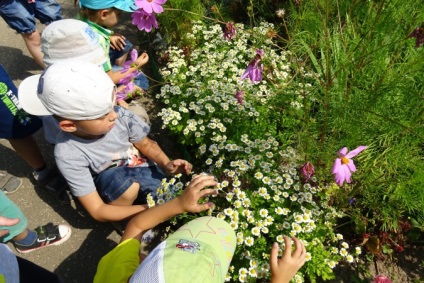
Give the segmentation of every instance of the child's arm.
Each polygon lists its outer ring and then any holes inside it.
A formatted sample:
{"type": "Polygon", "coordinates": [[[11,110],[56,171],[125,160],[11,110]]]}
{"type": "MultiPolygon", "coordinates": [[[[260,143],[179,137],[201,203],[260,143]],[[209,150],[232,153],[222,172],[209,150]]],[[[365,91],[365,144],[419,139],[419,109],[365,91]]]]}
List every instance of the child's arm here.
{"type": "Polygon", "coordinates": [[[142,140],[134,144],[135,147],[140,150],[143,155],[171,174],[184,173],[188,174],[191,172],[192,166],[188,161],[180,159],[175,160],[171,161],[156,142],[146,137],[142,140]]]}
{"type": "Polygon", "coordinates": [[[110,205],[105,203],[100,197],[97,191],[94,191],[86,195],[78,197],[78,199],[82,205],[95,220],[103,222],[112,221],[119,221],[135,215],[136,214],[148,208],[142,205],[121,206],[115,205],[110,205]]]}
{"type": "Polygon", "coordinates": [[[147,54],[148,53],[142,53],[134,62],[134,67],[130,67],[126,72],[122,73],[121,72],[121,71],[114,72],[111,70],[110,69],[107,73],[112,80],[115,84],[118,84],[120,80],[124,78],[129,74],[138,70],[139,69],[148,62],[149,58],[147,54]]]}
{"type": "Polygon", "coordinates": [[[198,203],[199,199],[208,195],[216,194],[216,189],[203,189],[206,187],[211,187],[217,184],[214,180],[214,176],[196,175],[192,180],[188,186],[184,190],[182,194],[176,198],[169,201],[161,205],[158,205],[143,211],[131,219],[126,228],[121,241],[132,238],[140,240],[145,231],[152,228],[173,216],[186,212],[192,212],[194,213],[206,210],[212,207],[213,203],[210,202],[201,204],[198,203]]]}
{"type": "Polygon", "coordinates": [[[306,250],[302,242],[297,239],[298,238],[292,237],[295,244],[295,249],[292,255],[292,246],[290,238],[284,236],[285,245],[285,249],[282,258],[278,259],[278,252],[279,248],[277,243],[274,243],[272,247],[270,256],[271,278],[271,283],[288,283],[300,268],[302,267],[306,260],[306,250]]]}

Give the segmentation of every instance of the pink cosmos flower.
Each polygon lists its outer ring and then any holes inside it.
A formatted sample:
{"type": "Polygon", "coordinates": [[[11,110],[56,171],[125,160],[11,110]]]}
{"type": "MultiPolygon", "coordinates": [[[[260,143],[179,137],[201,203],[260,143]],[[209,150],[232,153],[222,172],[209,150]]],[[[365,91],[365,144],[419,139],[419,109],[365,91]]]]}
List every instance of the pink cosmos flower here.
{"type": "Polygon", "coordinates": [[[123,65],[123,70],[122,68],[121,73],[124,73],[130,69],[135,61],[138,57],[138,53],[136,49],[132,49],[129,54],[130,54],[130,60],[126,61],[123,65]]]}
{"type": "Polygon", "coordinates": [[[408,38],[415,37],[416,39],[416,43],[415,48],[417,48],[424,43],[424,28],[416,27],[412,33],[408,35],[408,38]]]}
{"type": "Polygon", "coordinates": [[[332,170],[332,174],[334,174],[336,183],[340,186],[342,186],[344,182],[351,183],[351,173],[356,171],[355,165],[351,159],[368,147],[366,146],[360,146],[357,148],[347,153],[347,148],[345,147],[341,149],[338,153],[339,157],[335,161],[332,170]]]}
{"type": "Polygon", "coordinates": [[[228,22],[225,27],[224,30],[224,39],[229,40],[230,40],[234,39],[236,32],[236,30],[233,22],[228,22]]]}
{"type": "Polygon", "coordinates": [[[126,84],[124,89],[118,92],[116,92],[116,101],[120,101],[126,99],[133,96],[131,95],[136,92],[135,85],[132,81],[131,81],[126,84]]]}
{"type": "Polygon", "coordinates": [[[315,172],[313,164],[309,162],[306,162],[300,169],[303,176],[304,176],[306,182],[307,181],[312,177],[312,176],[315,172]]]}
{"type": "Polygon", "coordinates": [[[258,67],[258,65],[262,58],[264,52],[263,49],[258,49],[257,51],[256,49],[256,54],[255,58],[251,61],[243,74],[240,78],[240,80],[242,80],[246,78],[249,78],[252,82],[253,83],[258,82],[262,80],[262,75],[263,67],[262,63],[260,67],[258,67]]]}
{"type": "Polygon", "coordinates": [[[136,6],[148,13],[150,14],[153,12],[158,13],[158,14],[163,12],[163,9],[162,5],[167,1],[165,0],[135,0],[135,2],[136,6]]]}
{"type": "Polygon", "coordinates": [[[153,13],[148,13],[146,12],[142,9],[137,9],[139,10],[133,12],[131,16],[132,18],[132,23],[137,26],[139,30],[146,30],[144,31],[149,32],[151,31],[153,26],[158,29],[158,24],[156,19],[153,13]]]}
{"type": "Polygon", "coordinates": [[[242,90],[238,90],[236,93],[235,97],[240,105],[244,104],[243,103],[245,92],[242,90]]]}
{"type": "Polygon", "coordinates": [[[392,283],[392,281],[387,277],[383,275],[376,275],[376,277],[374,279],[373,283],[392,283]]]}

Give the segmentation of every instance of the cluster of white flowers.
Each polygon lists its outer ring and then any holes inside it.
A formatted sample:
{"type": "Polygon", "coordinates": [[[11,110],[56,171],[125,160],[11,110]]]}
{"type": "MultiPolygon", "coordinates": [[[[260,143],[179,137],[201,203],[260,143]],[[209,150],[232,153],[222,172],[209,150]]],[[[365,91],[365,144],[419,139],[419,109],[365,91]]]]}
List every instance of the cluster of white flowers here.
{"type": "MultiPolygon", "coordinates": [[[[284,248],[284,235],[296,236],[308,247],[307,264],[314,264],[314,254],[323,253],[330,271],[340,260],[353,261],[353,254],[349,254],[348,247],[337,248],[331,237],[335,220],[342,215],[328,204],[324,188],[303,182],[297,171],[301,160],[292,147],[284,148],[279,140],[269,132],[261,131],[261,125],[257,125],[261,118],[262,109],[269,109],[268,101],[280,94],[291,78],[290,53],[275,48],[267,34],[273,28],[272,24],[264,23],[250,31],[245,30],[243,25],[236,24],[237,33],[233,41],[223,39],[222,29],[218,24],[208,28],[202,23],[196,23],[187,37],[193,44],[189,51],[171,47],[167,51],[169,63],[160,71],[167,82],[156,97],[167,105],[159,114],[163,121],[163,126],[175,133],[183,143],[197,148],[197,158],[204,161],[205,167],[220,178],[218,187],[219,195],[214,200],[216,207],[207,212],[227,221],[236,232],[237,247],[234,259],[227,275],[227,281],[249,282],[261,278],[269,278],[269,251],[273,241],[281,244],[280,255],[284,248]],[[258,83],[239,79],[254,56],[256,49],[263,49],[264,79],[258,83]],[[238,91],[244,91],[244,97],[235,97],[238,91]]],[[[170,200],[184,185],[176,180],[163,183],[157,197],[157,203],[170,200]]],[[[294,110],[303,106],[296,100],[286,104],[294,110]]],[[[294,277],[294,282],[303,282],[304,275],[300,272],[294,277]]],[[[299,88],[304,95],[309,86],[303,83],[299,88]]],[[[311,177],[312,182],[316,183],[316,177],[311,177]]]]}

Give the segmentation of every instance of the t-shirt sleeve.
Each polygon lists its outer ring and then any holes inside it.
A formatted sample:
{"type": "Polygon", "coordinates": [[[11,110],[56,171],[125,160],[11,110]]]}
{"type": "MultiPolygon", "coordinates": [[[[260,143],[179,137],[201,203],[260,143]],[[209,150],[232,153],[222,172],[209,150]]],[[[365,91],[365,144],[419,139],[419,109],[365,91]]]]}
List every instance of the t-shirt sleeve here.
{"type": "Polygon", "coordinates": [[[58,167],[60,171],[66,180],[68,184],[73,195],[77,197],[83,196],[88,194],[96,190],[92,175],[89,168],[89,164],[87,160],[85,160],[83,156],[74,154],[75,150],[71,147],[63,144],[57,144],[55,147],[55,160],[58,167]]]}
{"type": "Polygon", "coordinates": [[[145,123],[142,119],[128,110],[122,107],[120,107],[120,111],[122,111],[122,119],[124,119],[127,126],[129,139],[129,142],[134,143],[135,143],[145,138],[149,134],[150,130],[150,129],[149,125],[145,123]]]}
{"type": "Polygon", "coordinates": [[[94,283],[105,283],[128,282],[128,280],[139,266],[140,258],[140,242],[135,239],[129,239],[124,241],[117,246],[111,251],[102,258],[99,263],[97,269],[94,280],[94,283]]]}

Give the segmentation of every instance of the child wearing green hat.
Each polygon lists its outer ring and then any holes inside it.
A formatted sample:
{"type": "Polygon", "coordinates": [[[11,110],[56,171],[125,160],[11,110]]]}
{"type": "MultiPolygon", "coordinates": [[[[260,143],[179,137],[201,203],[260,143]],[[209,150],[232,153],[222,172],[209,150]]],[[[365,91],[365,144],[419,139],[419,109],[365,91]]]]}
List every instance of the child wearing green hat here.
{"type": "MultiPolygon", "coordinates": [[[[150,282],[164,283],[168,282],[177,283],[184,282],[221,283],[225,281],[227,273],[236,245],[236,237],[233,229],[224,220],[213,217],[202,217],[191,221],[183,226],[155,248],[140,264],[140,240],[145,232],[169,218],[185,212],[198,212],[206,210],[214,206],[211,202],[199,204],[199,200],[206,196],[216,194],[216,190],[209,188],[217,185],[213,176],[196,175],[185,189],[182,195],[166,203],[148,209],[138,214],[128,223],[120,244],[102,258],[98,266],[94,282],[110,283],[125,282],[133,283],[150,282]]],[[[288,283],[305,262],[306,258],[306,251],[302,242],[293,237],[296,248],[292,254],[290,238],[284,237],[286,247],[282,258],[278,259],[278,252],[279,248],[277,242],[272,246],[270,263],[272,283],[288,283]]]]}

